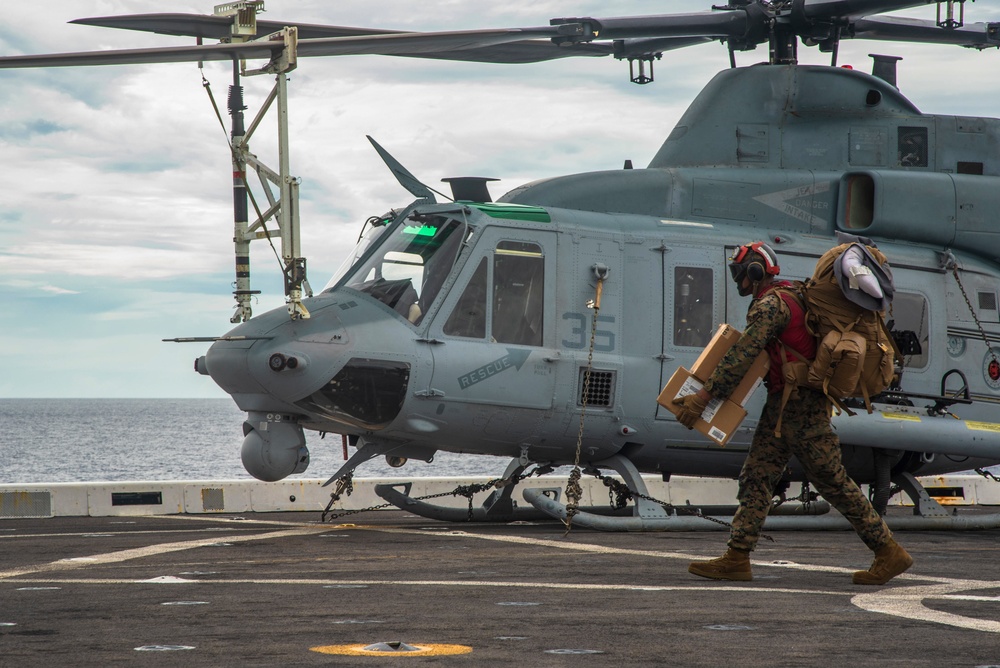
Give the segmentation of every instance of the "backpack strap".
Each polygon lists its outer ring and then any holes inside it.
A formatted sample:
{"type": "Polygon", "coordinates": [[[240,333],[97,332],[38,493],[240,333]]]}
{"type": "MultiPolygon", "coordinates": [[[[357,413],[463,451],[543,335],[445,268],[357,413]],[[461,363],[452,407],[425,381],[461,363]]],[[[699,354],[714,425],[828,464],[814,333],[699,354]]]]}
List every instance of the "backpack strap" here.
{"type": "MultiPolygon", "coordinates": [[[[781,428],[783,417],[783,413],[787,403],[799,386],[814,389],[811,385],[807,384],[804,380],[800,380],[794,372],[786,372],[788,365],[800,363],[807,369],[811,363],[797,351],[788,347],[779,340],[779,345],[782,355],[782,373],[784,384],[778,417],[773,434],[777,437],[781,437],[781,428]],[[786,352],[799,359],[799,362],[792,362],[788,361],[786,352]]],[[[822,389],[823,394],[838,411],[853,416],[857,414],[839,400],[829,395],[827,389],[828,379],[822,389]]],[[[866,406],[871,406],[866,394],[866,406]]],[[[869,413],[873,412],[869,408],[869,413]]]]}

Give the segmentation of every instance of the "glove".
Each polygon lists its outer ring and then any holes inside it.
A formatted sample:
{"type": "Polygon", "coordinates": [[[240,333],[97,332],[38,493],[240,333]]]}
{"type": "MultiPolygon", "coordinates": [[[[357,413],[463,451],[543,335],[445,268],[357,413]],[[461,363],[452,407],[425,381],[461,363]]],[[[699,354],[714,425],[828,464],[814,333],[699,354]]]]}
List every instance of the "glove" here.
{"type": "Polygon", "coordinates": [[[673,404],[681,408],[676,417],[680,423],[689,429],[693,429],[696,422],[700,417],[707,405],[707,401],[697,394],[691,394],[674,399],[673,404]]]}

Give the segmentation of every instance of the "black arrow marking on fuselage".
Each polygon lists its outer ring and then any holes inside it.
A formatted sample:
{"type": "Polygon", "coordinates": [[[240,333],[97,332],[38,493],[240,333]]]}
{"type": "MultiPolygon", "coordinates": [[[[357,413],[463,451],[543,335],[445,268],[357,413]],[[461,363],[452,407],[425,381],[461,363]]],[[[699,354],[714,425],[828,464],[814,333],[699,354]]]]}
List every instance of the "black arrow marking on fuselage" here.
{"type": "Polygon", "coordinates": [[[531,350],[521,350],[507,348],[507,355],[499,358],[461,376],[457,379],[461,390],[465,389],[490,378],[512,367],[519,370],[530,354],[531,350]]]}

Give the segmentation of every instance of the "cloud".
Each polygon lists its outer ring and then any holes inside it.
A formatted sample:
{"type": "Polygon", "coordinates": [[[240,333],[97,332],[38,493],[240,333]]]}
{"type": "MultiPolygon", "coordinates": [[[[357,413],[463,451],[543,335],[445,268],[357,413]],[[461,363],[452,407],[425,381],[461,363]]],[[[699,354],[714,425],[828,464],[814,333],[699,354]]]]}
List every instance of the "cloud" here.
{"type": "Polygon", "coordinates": [[[49,285],[40,285],[37,289],[43,292],[60,295],[65,295],[80,294],[79,291],[62,288],[57,286],[49,285]]]}
{"type": "MultiPolygon", "coordinates": [[[[211,382],[190,372],[191,351],[164,352],[160,336],[224,333],[232,311],[233,252],[232,171],[226,128],[220,127],[201,79],[204,74],[228,124],[225,102],[232,74],[228,63],[208,63],[202,71],[193,64],[0,71],[0,295],[5,307],[0,317],[6,350],[38,351],[30,365],[6,357],[0,396],[149,396],[199,396],[214,391],[211,382]]],[[[365,219],[410,201],[364,138],[369,133],[421,179],[440,190],[440,178],[464,175],[498,176],[494,197],[527,181],[578,172],[620,168],[627,158],[638,167],[648,162],[699,89],[729,61],[725,46],[714,43],[665,54],[655,65],[656,83],[645,87],[628,84],[628,64],[611,58],[562,60],[533,65],[503,66],[383,57],[305,58],[290,76],[291,170],[301,180],[302,245],[314,287],[322,286],[352,248],[365,219]]],[[[416,5],[410,0],[269,0],[263,19],[424,30],[546,25],[551,17],[706,12],[712,3],[688,0],[481,2],[450,0],[416,5]]],[[[898,75],[902,91],[926,112],[989,116],[1000,107],[1000,91],[988,84],[1000,68],[1000,52],[860,42],[844,42],[839,59],[868,71],[871,51],[903,54],[898,75]]],[[[66,24],[78,17],[165,11],[162,3],[151,0],[48,0],[41,11],[36,3],[5,3],[0,28],[0,54],[35,53],[185,44],[188,39],[66,24]]],[[[284,296],[272,249],[259,240],[252,245],[253,288],[263,290],[254,312],[283,306],[284,296]]],[[[277,166],[275,122],[268,116],[250,145],[268,165],[277,166]]],[[[244,78],[249,122],[274,83],[272,76],[244,78]]],[[[1000,7],[980,2],[966,7],[970,20],[999,21],[1000,7]]],[[[202,13],[208,7],[200,2],[174,2],[168,11],[202,13]]],[[[766,59],[764,47],[736,57],[742,66],[766,59]]],[[[802,48],[802,62],[826,63],[830,55],[802,48]]],[[[905,14],[932,18],[933,7],[920,7],[905,14]]],[[[258,202],[265,209],[268,200],[254,180],[258,202]]]]}

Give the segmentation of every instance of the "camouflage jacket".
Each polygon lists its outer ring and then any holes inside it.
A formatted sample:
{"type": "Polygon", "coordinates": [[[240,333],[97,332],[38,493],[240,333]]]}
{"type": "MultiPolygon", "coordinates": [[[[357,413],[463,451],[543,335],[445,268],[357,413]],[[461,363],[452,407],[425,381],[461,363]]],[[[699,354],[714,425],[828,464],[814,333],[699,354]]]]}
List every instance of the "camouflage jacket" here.
{"type": "Polygon", "coordinates": [[[772,291],[759,298],[754,298],[749,307],[747,317],[747,326],[740,338],[724,356],[716,369],[707,381],[704,389],[715,398],[727,399],[745,375],[756,358],[772,341],[776,341],[790,321],[790,312],[779,295],[772,291]]]}

